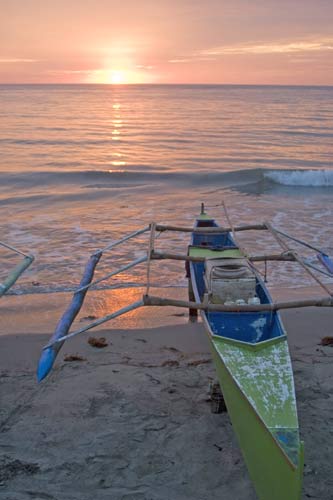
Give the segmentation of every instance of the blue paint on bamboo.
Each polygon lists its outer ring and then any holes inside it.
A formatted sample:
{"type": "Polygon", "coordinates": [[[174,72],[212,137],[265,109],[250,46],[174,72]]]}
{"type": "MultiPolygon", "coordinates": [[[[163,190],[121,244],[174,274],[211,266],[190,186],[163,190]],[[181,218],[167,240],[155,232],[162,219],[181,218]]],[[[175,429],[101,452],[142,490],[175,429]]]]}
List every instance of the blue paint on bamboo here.
{"type": "Polygon", "coordinates": [[[42,351],[39,362],[37,370],[37,378],[38,382],[42,381],[48,374],[51,370],[58,352],[52,347],[50,347],[42,351]]]}
{"type": "Polygon", "coordinates": [[[333,275],[333,262],[329,256],[323,253],[319,253],[317,256],[317,257],[324,266],[329,272],[329,273],[333,275]]]}
{"type": "MultiPolygon", "coordinates": [[[[74,320],[81,308],[88,289],[86,289],[79,292],[75,292],[71,302],[58,323],[55,331],[50,340],[51,343],[68,334],[70,328],[74,320]]],[[[57,355],[64,342],[62,341],[43,350],[38,364],[37,373],[37,379],[39,383],[48,375],[52,368],[57,355]]],[[[103,254],[100,252],[91,256],[87,264],[81,281],[79,287],[80,288],[84,287],[89,284],[92,280],[96,266],[103,254]]]]}

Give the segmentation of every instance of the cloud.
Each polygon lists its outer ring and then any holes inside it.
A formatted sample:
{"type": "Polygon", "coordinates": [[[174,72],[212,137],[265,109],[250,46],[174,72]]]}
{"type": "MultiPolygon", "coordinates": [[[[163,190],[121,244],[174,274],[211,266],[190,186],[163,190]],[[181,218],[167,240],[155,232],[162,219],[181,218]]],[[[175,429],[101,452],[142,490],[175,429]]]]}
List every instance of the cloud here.
{"type": "Polygon", "coordinates": [[[35,63],[40,61],[35,59],[17,58],[1,58],[0,56],[0,64],[4,64],[21,63],[35,63]]]}
{"type": "Polygon", "coordinates": [[[148,65],[136,65],[136,67],[135,65],[136,69],[140,69],[149,71],[150,70],[154,68],[154,66],[148,65]]]}
{"type": "Polygon", "coordinates": [[[181,64],[192,63],[198,61],[213,61],[222,56],[227,55],[256,55],[279,54],[299,54],[321,52],[329,51],[333,50],[333,39],[314,39],[310,40],[265,42],[255,42],[229,46],[219,46],[211,48],[199,50],[190,54],[182,55],[168,60],[169,63],[176,64],[181,64]]]}
{"type": "Polygon", "coordinates": [[[191,63],[195,61],[212,61],[216,60],[216,57],[210,56],[199,56],[196,54],[192,55],[187,58],[176,58],[168,60],[168,62],[174,64],[187,63],[191,63]]]}
{"type": "Polygon", "coordinates": [[[209,49],[205,49],[198,52],[197,55],[212,56],[233,55],[252,54],[256,55],[265,54],[284,54],[295,53],[333,50],[333,39],[323,39],[325,40],[302,41],[283,42],[261,43],[253,43],[231,46],[221,46],[209,49]]]}
{"type": "Polygon", "coordinates": [[[62,74],[86,74],[88,75],[92,73],[93,72],[101,72],[101,70],[94,69],[76,70],[58,69],[60,70],[47,70],[46,72],[49,74],[61,75],[62,74]]]}
{"type": "Polygon", "coordinates": [[[175,64],[182,63],[186,63],[193,62],[193,56],[189,58],[177,58],[168,60],[169,63],[173,63],[175,64]]]}

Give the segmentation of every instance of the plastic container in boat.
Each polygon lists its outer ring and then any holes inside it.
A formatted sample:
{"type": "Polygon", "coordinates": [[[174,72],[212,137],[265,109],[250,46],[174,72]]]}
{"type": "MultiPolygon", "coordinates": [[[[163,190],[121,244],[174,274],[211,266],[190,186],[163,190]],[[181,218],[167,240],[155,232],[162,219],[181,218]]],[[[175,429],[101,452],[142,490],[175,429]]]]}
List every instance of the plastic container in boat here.
{"type": "Polygon", "coordinates": [[[250,297],[248,300],[248,304],[251,305],[259,305],[261,303],[259,297],[250,297]]]}

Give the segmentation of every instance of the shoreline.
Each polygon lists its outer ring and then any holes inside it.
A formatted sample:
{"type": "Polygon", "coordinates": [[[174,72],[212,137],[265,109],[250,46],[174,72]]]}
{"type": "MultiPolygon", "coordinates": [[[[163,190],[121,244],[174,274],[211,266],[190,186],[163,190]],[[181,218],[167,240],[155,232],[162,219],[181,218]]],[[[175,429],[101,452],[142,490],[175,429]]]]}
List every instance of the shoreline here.
{"type": "MultiPolygon", "coordinates": [[[[49,294],[5,295],[0,302],[0,336],[15,334],[46,333],[52,334],[59,320],[73,296],[73,292],[58,292],[53,294],[49,294]]],[[[78,316],[72,326],[72,330],[79,328],[91,321],[102,317],[140,299],[145,292],[145,288],[123,288],[107,290],[90,291],[78,316]]],[[[188,309],[173,307],[157,307],[151,308],[143,307],[117,318],[106,324],[102,328],[107,327],[121,329],[151,328],[165,325],[186,324],[188,320],[188,309]]],[[[312,297],[320,298],[326,294],[318,285],[296,288],[277,287],[269,289],[274,301],[285,300],[306,299],[312,297]]],[[[170,298],[187,300],[187,288],[158,288],[150,287],[151,294],[170,298]]]]}

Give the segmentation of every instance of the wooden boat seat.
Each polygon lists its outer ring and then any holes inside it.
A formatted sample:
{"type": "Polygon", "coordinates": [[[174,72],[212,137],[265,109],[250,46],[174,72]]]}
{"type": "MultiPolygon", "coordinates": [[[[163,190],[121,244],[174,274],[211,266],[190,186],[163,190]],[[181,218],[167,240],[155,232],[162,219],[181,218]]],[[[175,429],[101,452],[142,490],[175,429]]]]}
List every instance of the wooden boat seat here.
{"type": "Polygon", "coordinates": [[[205,260],[205,268],[204,279],[209,301],[212,303],[224,303],[230,301],[235,302],[238,300],[243,300],[246,302],[256,295],[256,276],[245,259],[225,258],[214,259],[210,258],[205,260]]]}

